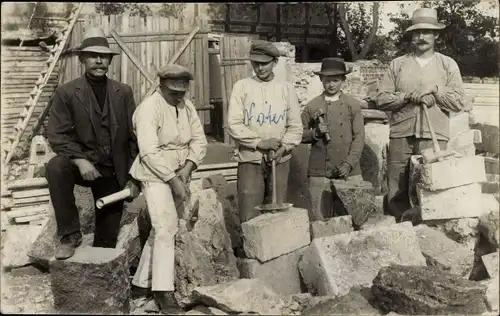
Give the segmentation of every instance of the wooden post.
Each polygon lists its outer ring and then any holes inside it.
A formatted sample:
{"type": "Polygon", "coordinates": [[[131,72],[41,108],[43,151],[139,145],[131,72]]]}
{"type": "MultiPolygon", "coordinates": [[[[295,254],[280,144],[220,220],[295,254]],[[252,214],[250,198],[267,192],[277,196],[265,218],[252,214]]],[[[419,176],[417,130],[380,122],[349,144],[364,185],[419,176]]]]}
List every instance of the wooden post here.
{"type": "Polygon", "coordinates": [[[275,40],[276,42],[280,42],[282,37],[281,30],[281,5],[279,4],[277,4],[276,11],[276,27],[275,40]]]}

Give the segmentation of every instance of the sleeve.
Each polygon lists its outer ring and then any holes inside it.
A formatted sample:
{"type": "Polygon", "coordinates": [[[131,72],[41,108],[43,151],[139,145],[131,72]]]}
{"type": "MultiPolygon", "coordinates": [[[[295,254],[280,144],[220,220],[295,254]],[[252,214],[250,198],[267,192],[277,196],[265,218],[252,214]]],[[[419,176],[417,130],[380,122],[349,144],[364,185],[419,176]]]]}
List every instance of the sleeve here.
{"type": "Polygon", "coordinates": [[[315,142],[318,139],[314,136],[313,121],[310,108],[310,103],[308,103],[305,107],[301,115],[301,119],[303,127],[302,142],[307,144],[315,142]]]}
{"type": "Polygon", "coordinates": [[[364,146],[365,136],[364,125],[364,121],[360,105],[354,105],[353,108],[353,112],[352,129],[353,139],[350,148],[349,153],[345,161],[353,168],[358,165],[361,157],[364,146]]]}
{"type": "Polygon", "coordinates": [[[191,131],[192,138],[189,145],[189,153],[187,159],[192,161],[195,165],[196,169],[201,164],[206,154],[207,150],[208,143],[205,135],[204,130],[195,107],[191,104],[188,105],[190,113],[189,117],[190,121],[191,131]]]}
{"type": "Polygon", "coordinates": [[[89,159],[76,139],[76,134],[72,116],[69,107],[68,103],[65,99],[65,95],[60,89],[56,89],[52,97],[49,102],[50,114],[48,121],[47,131],[48,141],[51,147],[56,154],[66,157],[69,159],[89,159]]]}
{"type": "Polygon", "coordinates": [[[136,104],[134,98],[133,92],[131,86],[126,86],[128,87],[127,92],[125,96],[125,100],[127,111],[127,119],[129,128],[128,135],[130,155],[130,159],[129,170],[132,165],[138,153],[137,137],[136,136],[133,129],[133,123],[132,121],[133,115],[136,109],[136,104]]]}
{"type": "Polygon", "coordinates": [[[396,90],[396,81],[395,76],[396,70],[395,61],[392,61],[383,78],[379,86],[379,91],[377,95],[377,104],[379,109],[383,111],[396,111],[405,106],[405,93],[396,90]]]}
{"type": "Polygon", "coordinates": [[[458,112],[462,111],[465,107],[464,96],[465,94],[461,75],[460,70],[456,62],[450,58],[451,59],[444,61],[448,64],[446,73],[447,81],[445,86],[438,86],[438,91],[435,95],[437,105],[441,108],[447,111],[458,112]]]}
{"type": "Polygon", "coordinates": [[[165,182],[167,182],[176,176],[175,171],[176,167],[169,162],[175,161],[173,156],[170,160],[169,152],[161,151],[159,145],[159,140],[157,132],[160,122],[160,116],[158,112],[157,105],[151,102],[149,103],[144,103],[139,106],[134,114],[134,124],[137,136],[137,140],[139,151],[139,155],[142,164],[160,179],[165,182]]]}
{"type": "Polygon", "coordinates": [[[255,150],[258,144],[261,140],[258,134],[251,130],[245,123],[245,118],[244,113],[245,109],[242,101],[243,95],[242,82],[237,82],[234,86],[232,91],[228,109],[228,133],[239,145],[250,148],[255,150]]]}
{"type": "Polygon", "coordinates": [[[300,107],[297,94],[292,84],[286,83],[287,94],[288,98],[288,109],[286,127],[286,131],[281,141],[283,146],[287,152],[291,151],[294,148],[301,143],[303,131],[303,127],[301,118],[300,107]]]}

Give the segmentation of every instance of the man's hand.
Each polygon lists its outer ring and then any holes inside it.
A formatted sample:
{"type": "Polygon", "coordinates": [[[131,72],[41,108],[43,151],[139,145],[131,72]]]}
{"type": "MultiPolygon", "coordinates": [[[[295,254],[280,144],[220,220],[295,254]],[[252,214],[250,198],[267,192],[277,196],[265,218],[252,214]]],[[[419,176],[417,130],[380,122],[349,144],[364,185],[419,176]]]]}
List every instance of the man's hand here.
{"type": "Polygon", "coordinates": [[[174,194],[174,199],[179,202],[183,202],[187,200],[188,199],[189,191],[186,186],[184,182],[179,178],[181,177],[176,176],[168,182],[172,190],[173,196],[174,194]]]}
{"type": "Polygon", "coordinates": [[[416,89],[407,96],[408,99],[412,102],[417,104],[422,102],[422,97],[426,95],[431,95],[437,92],[437,86],[435,85],[425,85],[427,86],[420,87],[416,89]]]}
{"type": "Polygon", "coordinates": [[[436,101],[434,95],[430,94],[426,95],[421,98],[421,103],[428,107],[429,108],[436,104],[436,101]]]}
{"type": "Polygon", "coordinates": [[[191,175],[195,167],[195,165],[192,161],[188,160],[187,160],[184,165],[184,166],[179,169],[176,173],[177,176],[180,177],[184,184],[187,184],[189,181],[191,177],[191,175]]]}
{"type": "Polygon", "coordinates": [[[346,178],[349,174],[350,173],[352,168],[351,167],[348,163],[344,162],[343,162],[336,168],[337,170],[337,176],[340,178],[346,178]]]}
{"type": "Polygon", "coordinates": [[[84,180],[88,181],[92,181],[102,176],[92,163],[85,159],[74,159],[73,162],[78,168],[81,175],[84,180]]]}
{"type": "Polygon", "coordinates": [[[130,189],[130,197],[126,198],[125,201],[127,202],[131,202],[140,195],[140,188],[138,184],[135,181],[131,180],[130,180],[126,183],[125,188],[126,189],[130,189]]]}
{"type": "Polygon", "coordinates": [[[328,127],[328,123],[324,122],[323,123],[319,123],[316,129],[315,130],[315,134],[318,138],[322,137],[327,133],[329,132],[328,127]]]}
{"type": "Polygon", "coordinates": [[[284,146],[280,146],[274,153],[274,154],[271,158],[270,156],[271,160],[275,159],[273,160],[279,161],[285,152],[286,150],[284,146]]]}
{"type": "Polygon", "coordinates": [[[280,147],[281,141],[275,138],[271,138],[269,139],[260,141],[258,145],[257,144],[257,148],[263,151],[275,150],[275,151],[280,147]]]}

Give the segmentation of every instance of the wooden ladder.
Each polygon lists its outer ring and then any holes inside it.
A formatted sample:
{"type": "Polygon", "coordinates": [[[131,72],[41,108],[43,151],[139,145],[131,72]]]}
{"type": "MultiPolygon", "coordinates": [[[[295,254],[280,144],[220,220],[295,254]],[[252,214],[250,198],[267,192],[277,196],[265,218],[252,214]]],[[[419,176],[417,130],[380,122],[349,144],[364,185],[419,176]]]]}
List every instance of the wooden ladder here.
{"type": "MultiPolygon", "coordinates": [[[[55,67],[66,44],[73,28],[76,23],[82,9],[84,3],[79,3],[77,7],[74,7],[70,15],[67,20],[68,24],[64,27],[58,37],[54,46],[50,51],[50,55],[46,62],[46,68],[42,70],[38,79],[33,89],[30,93],[27,102],[25,103],[18,122],[14,128],[15,134],[10,136],[9,135],[8,144],[3,151],[4,157],[3,161],[6,165],[12,159],[23,136],[28,127],[31,118],[34,112],[37,103],[55,67]]],[[[25,143],[29,143],[33,135],[30,136],[25,143]]]]}

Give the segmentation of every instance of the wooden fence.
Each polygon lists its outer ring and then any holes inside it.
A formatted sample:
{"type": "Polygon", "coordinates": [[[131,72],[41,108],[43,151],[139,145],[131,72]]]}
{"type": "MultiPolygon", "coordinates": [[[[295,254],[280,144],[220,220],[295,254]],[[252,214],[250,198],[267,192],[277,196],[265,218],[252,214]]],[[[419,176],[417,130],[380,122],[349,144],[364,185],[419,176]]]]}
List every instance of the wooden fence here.
{"type": "MultiPolygon", "coordinates": [[[[149,82],[120,47],[110,34],[110,30],[115,30],[121,39],[144,67],[150,78],[157,82],[156,70],[160,67],[168,63],[181,47],[196,23],[200,28],[179,58],[176,62],[186,67],[193,73],[194,79],[190,84],[190,89],[188,96],[198,109],[198,113],[203,124],[208,128],[210,123],[209,88],[208,23],[203,20],[187,21],[171,18],[149,16],[144,19],[138,16],[118,15],[86,15],[76,24],[71,36],[68,47],[73,48],[80,45],[88,28],[94,26],[101,27],[108,38],[111,48],[121,54],[114,57],[108,73],[108,77],[132,86],[136,103],[139,104],[152,86],[149,82]]],[[[77,78],[83,74],[83,68],[75,54],[66,54],[61,61],[61,72],[59,76],[59,83],[61,84],[77,78]]]]}

